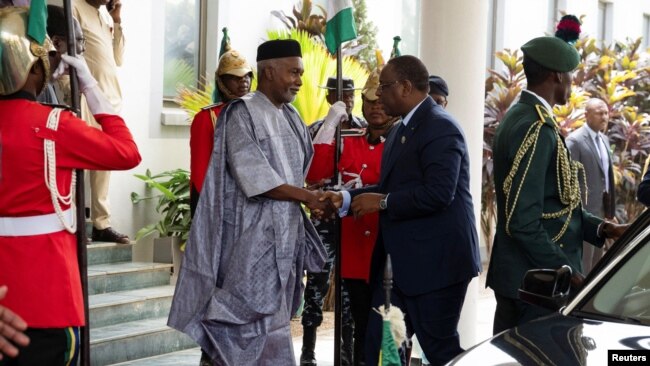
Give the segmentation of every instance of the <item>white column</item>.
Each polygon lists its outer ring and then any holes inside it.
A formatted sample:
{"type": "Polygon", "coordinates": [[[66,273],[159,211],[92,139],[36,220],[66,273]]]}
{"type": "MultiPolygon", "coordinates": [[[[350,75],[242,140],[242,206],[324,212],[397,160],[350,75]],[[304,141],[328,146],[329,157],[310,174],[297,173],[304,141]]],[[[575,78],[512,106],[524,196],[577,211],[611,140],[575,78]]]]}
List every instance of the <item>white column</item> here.
{"type": "MultiPolygon", "coordinates": [[[[471,169],[470,174],[471,178],[470,187],[474,203],[477,230],[480,230],[479,221],[481,198],[481,176],[483,137],[484,83],[486,72],[486,40],[488,9],[488,2],[484,0],[421,0],[421,31],[420,56],[431,74],[441,76],[448,84],[450,92],[447,109],[460,123],[464,131],[469,149],[471,169]]],[[[477,277],[470,284],[461,316],[459,327],[462,347],[467,348],[478,342],[476,332],[479,286],[477,277]]]]}

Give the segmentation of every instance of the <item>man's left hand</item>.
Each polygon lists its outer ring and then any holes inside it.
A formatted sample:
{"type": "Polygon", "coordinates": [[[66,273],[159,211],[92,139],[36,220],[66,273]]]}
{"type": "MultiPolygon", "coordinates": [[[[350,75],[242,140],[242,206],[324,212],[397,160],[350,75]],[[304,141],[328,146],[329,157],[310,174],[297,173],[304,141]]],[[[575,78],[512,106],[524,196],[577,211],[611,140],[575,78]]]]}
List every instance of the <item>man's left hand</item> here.
{"type": "Polygon", "coordinates": [[[379,202],[386,195],[378,193],[364,193],[354,197],[351,203],[350,208],[353,213],[355,218],[367,214],[376,212],[380,210],[379,202]]]}
{"type": "Polygon", "coordinates": [[[629,228],[630,224],[617,224],[613,222],[606,221],[603,225],[603,231],[606,238],[612,239],[616,240],[629,228]]]}

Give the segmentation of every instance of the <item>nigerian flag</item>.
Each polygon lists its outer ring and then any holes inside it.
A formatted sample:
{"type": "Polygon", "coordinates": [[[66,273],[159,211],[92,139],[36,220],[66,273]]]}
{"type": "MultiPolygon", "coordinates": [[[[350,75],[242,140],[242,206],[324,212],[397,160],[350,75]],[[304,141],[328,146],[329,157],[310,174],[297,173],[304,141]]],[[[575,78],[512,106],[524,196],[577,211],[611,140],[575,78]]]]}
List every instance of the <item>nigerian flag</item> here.
{"type": "Polygon", "coordinates": [[[327,21],[325,35],[325,42],[328,50],[331,54],[335,54],[337,49],[343,42],[355,39],[357,35],[356,28],[353,16],[353,8],[351,0],[328,0],[327,5],[327,21]]]}
{"type": "Polygon", "coordinates": [[[400,358],[397,346],[392,334],[391,329],[391,321],[386,318],[383,321],[383,328],[382,339],[379,362],[379,366],[401,366],[400,358]]]}
{"type": "Polygon", "coordinates": [[[28,20],[28,24],[27,35],[42,46],[46,36],[47,14],[47,7],[46,0],[32,0],[30,6],[28,20]]]}

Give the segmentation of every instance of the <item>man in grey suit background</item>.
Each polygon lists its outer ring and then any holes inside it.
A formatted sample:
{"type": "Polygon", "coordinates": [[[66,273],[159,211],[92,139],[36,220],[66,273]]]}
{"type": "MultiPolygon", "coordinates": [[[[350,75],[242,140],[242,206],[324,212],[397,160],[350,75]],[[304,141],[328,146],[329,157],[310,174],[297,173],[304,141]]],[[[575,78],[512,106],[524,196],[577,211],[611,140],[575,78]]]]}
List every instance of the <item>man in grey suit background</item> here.
{"type": "MultiPolygon", "coordinates": [[[[580,183],[586,182],[587,187],[581,191],[583,206],[589,212],[602,218],[613,219],[615,214],[615,188],[612,161],[608,137],[603,133],[607,130],[609,119],[609,107],[602,99],[592,98],[586,102],[585,113],[586,123],[569,135],[566,141],[567,146],[571,153],[571,158],[582,163],[584,167],[584,177],[579,177],[580,183]]],[[[603,255],[603,249],[596,247],[585,242],[583,246],[583,273],[587,275],[603,255]]]]}

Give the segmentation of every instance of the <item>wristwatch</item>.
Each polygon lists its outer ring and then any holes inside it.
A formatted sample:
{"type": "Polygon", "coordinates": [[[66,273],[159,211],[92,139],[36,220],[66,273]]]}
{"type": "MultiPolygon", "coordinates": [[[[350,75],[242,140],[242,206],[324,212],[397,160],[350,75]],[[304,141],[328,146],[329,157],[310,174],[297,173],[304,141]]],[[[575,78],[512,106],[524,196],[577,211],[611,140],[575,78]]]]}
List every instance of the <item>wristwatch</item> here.
{"type": "Polygon", "coordinates": [[[379,206],[380,210],[384,210],[387,209],[387,201],[388,195],[385,195],[379,202],[379,206]]]}

